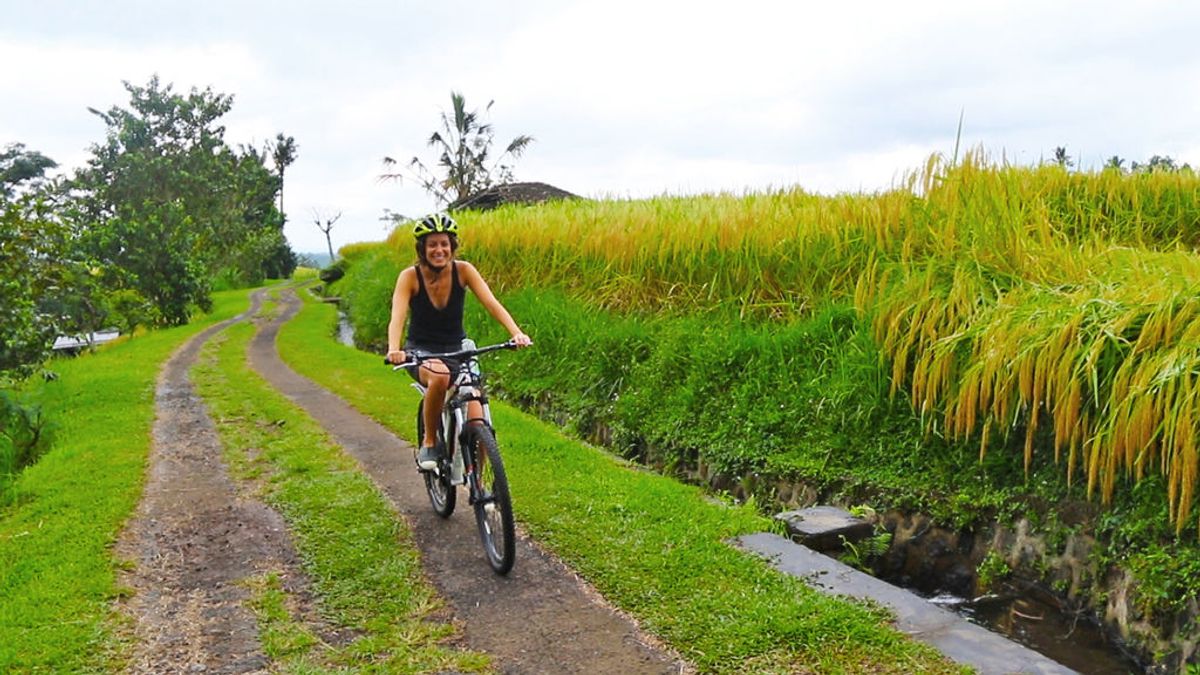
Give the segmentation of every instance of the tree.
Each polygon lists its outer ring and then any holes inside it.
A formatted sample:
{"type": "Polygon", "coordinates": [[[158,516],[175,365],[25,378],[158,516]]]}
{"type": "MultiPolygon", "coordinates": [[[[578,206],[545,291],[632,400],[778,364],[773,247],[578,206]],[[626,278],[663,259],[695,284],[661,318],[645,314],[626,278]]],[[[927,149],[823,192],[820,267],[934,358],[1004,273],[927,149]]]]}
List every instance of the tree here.
{"type": "Polygon", "coordinates": [[[87,262],[81,258],[76,235],[56,213],[59,185],[43,182],[45,170],[56,167],[57,163],[38,152],[25,150],[24,144],[13,143],[0,152],[0,387],[28,376],[37,370],[49,354],[55,335],[94,329],[100,317],[93,291],[96,284],[87,262]]]}
{"type": "Polygon", "coordinates": [[[88,268],[78,259],[70,230],[47,209],[40,196],[27,193],[13,200],[0,199],[0,388],[34,374],[49,355],[55,335],[75,331],[88,318],[64,309],[91,303],[91,281],[88,268]]]}
{"type": "Polygon", "coordinates": [[[222,258],[221,270],[234,283],[259,283],[265,278],[282,278],[290,276],[295,267],[295,257],[282,232],[283,219],[275,205],[275,195],[282,190],[282,176],[269,171],[266,166],[267,151],[260,152],[252,147],[243,147],[232,156],[233,170],[230,189],[231,207],[240,213],[241,222],[233,229],[241,233],[242,243],[238,247],[228,250],[222,258]]]}
{"type": "Polygon", "coordinates": [[[46,170],[57,167],[58,163],[36,151],[27,151],[23,143],[12,143],[0,150],[0,198],[8,199],[13,196],[15,190],[24,183],[32,187],[36,186],[43,178],[46,170]]]}
{"type": "Polygon", "coordinates": [[[322,214],[318,211],[314,210],[314,221],[317,226],[326,236],[330,262],[332,263],[334,259],[334,254],[332,246],[330,234],[333,226],[340,218],[343,213],[339,212],[332,217],[325,216],[323,220],[322,214]]]}
{"type": "MultiPolygon", "coordinates": [[[[448,204],[500,183],[512,181],[512,166],[501,163],[507,158],[519,158],[534,139],[527,135],[519,135],[512,140],[495,160],[488,161],[494,141],[494,131],[491,124],[483,123],[477,110],[467,111],[463,94],[451,91],[452,112],[449,116],[444,110],[441,114],[442,130],[433,132],[426,144],[438,152],[437,164],[445,175],[439,176],[415,155],[406,167],[410,175],[442,204],[448,204]]],[[[402,174],[393,172],[380,175],[384,179],[402,179],[402,174]]],[[[393,167],[399,163],[391,157],[384,157],[384,166],[393,167]]],[[[494,100],[485,106],[485,112],[490,111],[494,100]]]]}
{"type": "Polygon", "coordinates": [[[279,184],[279,211],[282,218],[286,219],[284,208],[283,194],[284,178],[285,169],[295,161],[296,157],[297,146],[293,137],[279,133],[276,137],[276,141],[273,148],[272,157],[278,174],[279,184]]]}
{"type": "Polygon", "coordinates": [[[400,226],[411,222],[413,219],[400,213],[395,212],[388,208],[384,208],[381,216],[378,220],[385,223],[384,228],[386,232],[390,233],[400,226]]]}
{"type": "Polygon", "coordinates": [[[1070,159],[1065,146],[1060,146],[1055,148],[1054,155],[1054,163],[1064,168],[1071,168],[1074,164],[1073,160],[1070,159]]]}
{"type": "Polygon", "coordinates": [[[1124,164],[1126,160],[1116,155],[1112,155],[1105,163],[1104,168],[1108,170],[1114,170],[1120,172],[1124,172],[1124,164]]]}
{"type": "Polygon", "coordinates": [[[76,174],[73,185],[78,196],[73,213],[89,253],[105,270],[110,288],[132,290],[154,303],[159,321],[171,325],[186,323],[193,306],[208,309],[211,283],[218,275],[238,284],[261,280],[267,259],[280,253],[282,221],[274,203],[282,180],[265,166],[267,152],[244,148],[235,151],[225,143],[220,118],[232,108],[232,97],[194,88],[187,95],[177,93],[154,76],[146,86],[124,85],[131,97],[129,108],[115,106],[105,112],[89,109],[108,126],[105,143],[94,145],[87,166],[76,174]]]}
{"type": "Polygon", "coordinates": [[[1145,164],[1134,162],[1131,170],[1136,173],[1172,172],[1189,172],[1192,170],[1189,164],[1178,165],[1176,161],[1172,157],[1155,154],[1145,164]]]}

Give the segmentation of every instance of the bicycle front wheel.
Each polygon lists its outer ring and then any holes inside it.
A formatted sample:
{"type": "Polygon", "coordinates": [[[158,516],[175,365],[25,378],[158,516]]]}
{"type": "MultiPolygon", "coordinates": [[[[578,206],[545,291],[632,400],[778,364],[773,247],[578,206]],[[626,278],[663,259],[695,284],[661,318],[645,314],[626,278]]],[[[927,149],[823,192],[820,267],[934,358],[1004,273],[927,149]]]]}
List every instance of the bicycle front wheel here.
{"type": "Polygon", "coordinates": [[[510,496],[506,475],[494,433],[490,427],[482,424],[473,424],[469,431],[468,440],[475,466],[475,484],[473,488],[473,505],[482,543],[492,569],[499,574],[508,574],[515,561],[515,529],[510,496]]]}

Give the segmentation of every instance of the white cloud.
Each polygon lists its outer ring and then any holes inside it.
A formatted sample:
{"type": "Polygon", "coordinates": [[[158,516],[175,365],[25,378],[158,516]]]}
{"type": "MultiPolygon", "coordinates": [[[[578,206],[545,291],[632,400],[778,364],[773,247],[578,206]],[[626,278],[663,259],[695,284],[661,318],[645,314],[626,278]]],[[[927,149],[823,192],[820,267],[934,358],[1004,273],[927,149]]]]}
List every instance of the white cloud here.
{"type": "Polygon", "coordinates": [[[235,143],[264,142],[281,132],[295,137],[300,153],[287,175],[288,234],[299,251],[324,250],[324,238],[309,221],[312,207],[345,211],[333,235],[343,242],[380,237],[383,207],[413,216],[434,208],[434,201],[411,182],[378,183],[382,156],[431,158],[424,144],[455,89],[474,107],[496,100],[490,116],[499,144],[523,132],[538,139],[516,166],[518,179],[546,181],[581,194],[626,196],[779,187],[792,182],[823,192],[882,189],[934,152],[952,152],[960,111],[964,117],[962,144],[1030,163],[1063,144],[1086,165],[1116,154],[1141,161],[1158,152],[1199,165],[1200,57],[1192,47],[1200,6],[1160,0],[1146,2],[1013,0],[823,3],[750,0],[741,3],[664,0],[543,0],[488,4],[453,0],[437,3],[356,1],[337,6],[301,1],[280,5],[214,0],[202,7],[115,1],[51,14],[39,4],[1,0],[0,60],[24,66],[0,71],[0,142],[19,141],[65,164],[81,163],[86,145],[102,140],[103,126],[85,110],[127,104],[121,80],[144,83],[153,72],[182,90],[196,85],[236,95],[226,138],[235,143]]]}

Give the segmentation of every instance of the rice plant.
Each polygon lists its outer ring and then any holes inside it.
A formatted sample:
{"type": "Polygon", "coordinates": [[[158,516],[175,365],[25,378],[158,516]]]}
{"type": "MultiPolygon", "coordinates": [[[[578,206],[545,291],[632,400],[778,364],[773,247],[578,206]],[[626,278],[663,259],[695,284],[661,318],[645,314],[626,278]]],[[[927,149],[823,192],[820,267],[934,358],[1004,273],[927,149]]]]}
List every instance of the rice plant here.
{"type": "MultiPolygon", "coordinates": [[[[1200,244],[1200,180],[1190,171],[1128,175],[1115,171],[1073,173],[1057,166],[1017,167],[973,151],[954,164],[936,155],[889,190],[871,194],[816,195],[800,190],[628,200],[576,200],[463,215],[463,257],[479,264],[495,288],[558,287],[596,307],[624,313],[713,314],[749,321],[790,320],[828,302],[853,302],[873,329],[882,354],[891,367],[893,393],[904,391],[929,428],[958,439],[978,439],[981,458],[998,439],[1020,434],[1027,468],[1038,451],[1052,452],[1071,479],[1086,479],[1089,492],[1109,501],[1122,475],[1137,480],[1153,470],[1166,478],[1171,511],[1178,529],[1188,522],[1197,481],[1196,425],[1200,423],[1200,262],[1193,249],[1200,244]]],[[[408,234],[396,231],[387,242],[399,262],[411,259],[408,234]]]]}

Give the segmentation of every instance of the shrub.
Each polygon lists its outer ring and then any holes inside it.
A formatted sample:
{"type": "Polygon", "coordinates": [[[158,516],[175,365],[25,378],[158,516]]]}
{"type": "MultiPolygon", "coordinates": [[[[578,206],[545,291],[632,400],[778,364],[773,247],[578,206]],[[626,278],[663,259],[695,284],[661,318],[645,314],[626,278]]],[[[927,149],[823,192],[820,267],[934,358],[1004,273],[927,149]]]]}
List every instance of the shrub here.
{"type": "Polygon", "coordinates": [[[0,505],[9,501],[8,490],[9,485],[24,468],[33,464],[42,456],[49,447],[51,442],[48,424],[39,405],[22,402],[9,392],[0,391],[0,505]]]}

